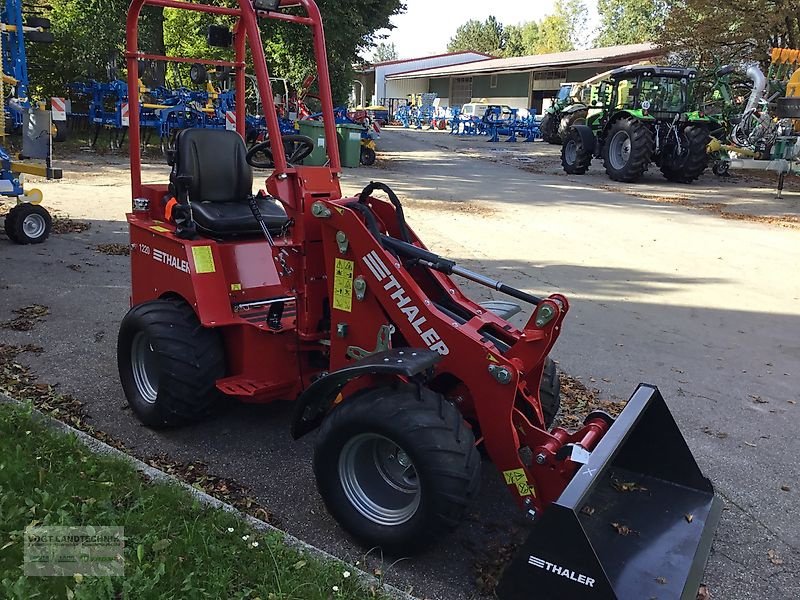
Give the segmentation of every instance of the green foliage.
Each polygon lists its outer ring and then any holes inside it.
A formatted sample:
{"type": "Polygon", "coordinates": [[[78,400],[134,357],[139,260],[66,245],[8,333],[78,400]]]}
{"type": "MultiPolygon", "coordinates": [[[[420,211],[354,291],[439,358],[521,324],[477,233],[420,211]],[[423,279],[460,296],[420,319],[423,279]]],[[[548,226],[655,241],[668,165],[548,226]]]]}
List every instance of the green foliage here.
{"type": "Polygon", "coordinates": [[[470,20],[458,27],[454,36],[448,43],[447,48],[448,52],[469,51],[479,52],[496,55],[502,55],[505,42],[503,25],[493,16],[489,16],[486,21],[470,20]]]}
{"type": "Polygon", "coordinates": [[[255,531],[232,514],[202,505],[182,488],[147,483],[128,463],[112,458],[94,455],[74,438],[50,431],[26,410],[0,403],[0,598],[11,600],[70,598],[77,600],[104,600],[110,598],[225,598],[236,599],[301,598],[312,600],[382,598],[382,593],[364,589],[353,577],[344,577],[340,564],[325,563],[286,546],[279,535],[255,531]],[[97,526],[123,526],[125,538],[125,577],[26,577],[22,574],[23,554],[23,530],[30,525],[97,526]]]}
{"type": "MultiPolygon", "coordinates": [[[[36,93],[42,96],[63,94],[68,83],[89,78],[107,79],[106,65],[124,55],[125,19],[129,0],[52,0],[50,14],[55,43],[46,45],[29,43],[32,85],[36,93]]],[[[377,30],[393,28],[389,17],[406,9],[402,0],[318,0],[326,36],[332,87],[336,101],[343,102],[348,96],[353,64],[360,52],[374,45],[377,30]]],[[[196,57],[215,57],[230,56],[230,51],[208,48],[205,39],[207,25],[212,22],[232,24],[230,19],[186,11],[148,7],[143,11],[140,23],[140,48],[149,52],[196,57]]],[[[268,65],[273,76],[286,78],[296,85],[317,70],[307,28],[299,25],[262,21],[268,65]]],[[[170,67],[167,79],[185,79],[185,67],[170,67]]],[[[124,74],[124,61],[116,60],[120,76],[124,74]]],[[[236,0],[218,0],[219,4],[236,5],[236,0]]]]}
{"type": "Polygon", "coordinates": [[[396,60],[399,58],[396,48],[394,43],[386,43],[382,42],[377,45],[372,57],[372,62],[382,62],[396,60]]]}
{"type": "Polygon", "coordinates": [[[654,40],[663,27],[666,16],[672,3],[668,0],[598,0],[597,8],[600,18],[600,31],[594,43],[597,47],[640,43],[654,40]]]}
{"type": "Polygon", "coordinates": [[[522,56],[573,50],[583,38],[583,31],[586,22],[587,10],[583,0],[557,0],[554,13],[539,21],[530,21],[514,25],[503,26],[492,15],[484,22],[473,20],[468,21],[458,28],[455,35],[448,44],[448,51],[470,50],[500,56],[522,56]]]}
{"type": "Polygon", "coordinates": [[[740,0],[730,3],[722,3],[711,0],[675,0],[672,4],[662,31],[655,41],[667,51],[674,52],[679,62],[707,67],[733,62],[739,63],[752,61],[768,63],[770,50],[774,47],[786,47],[797,48],[800,43],[800,6],[797,0],[740,0]]]}

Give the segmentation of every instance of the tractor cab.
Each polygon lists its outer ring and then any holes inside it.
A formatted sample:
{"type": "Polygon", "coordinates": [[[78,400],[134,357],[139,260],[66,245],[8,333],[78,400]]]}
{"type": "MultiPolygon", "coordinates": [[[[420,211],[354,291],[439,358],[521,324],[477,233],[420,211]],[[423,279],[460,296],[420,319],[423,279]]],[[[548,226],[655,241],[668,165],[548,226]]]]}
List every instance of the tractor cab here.
{"type": "MultiPolygon", "coordinates": [[[[663,118],[668,115],[679,114],[688,110],[690,98],[689,89],[697,74],[695,69],[652,66],[631,66],[614,70],[610,74],[610,81],[605,85],[610,87],[610,106],[617,110],[635,111],[646,117],[663,118]]],[[[607,89],[601,95],[608,94],[607,89]]]]}

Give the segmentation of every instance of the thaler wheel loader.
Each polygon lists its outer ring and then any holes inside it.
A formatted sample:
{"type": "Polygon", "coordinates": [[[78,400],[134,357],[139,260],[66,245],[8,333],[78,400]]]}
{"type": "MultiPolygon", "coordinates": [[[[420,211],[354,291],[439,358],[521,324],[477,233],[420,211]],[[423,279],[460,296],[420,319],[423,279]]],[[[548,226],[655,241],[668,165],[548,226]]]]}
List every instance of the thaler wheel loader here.
{"type": "Polygon", "coordinates": [[[236,6],[171,0],[132,0],[127,23],[128,87],[136,96],[139,60],[203,61],[146,54],[137,49],[138,17],[143,6],[153,5],[227,16],[235,23],[232,31],[215,29],[209,41],[234,48],[228,60],[206,60],[204,64],[233,68],[237,89],[236,131],[183,130],[170,154],[171,176],[163,185],[141,182],[138,111],[130,111],[132,210],[129,214],[132,276],[131,309],[122,321],[118,341],[118,368],[128,402],[142,423],[154,428],[174,426],[203,418],[219,400],[265,403],[288,398],[296,404],[291,430],[295,439],[315,432],[314,471],[319,492],[333,518],[360,543],[399,555],[418,550],[458,524],[477,492],[482,448],[531,524],[529,537],[507,569],[496,593],[502,599],[543,598],[691,598],[697,591],[721,508],[710,483],[702,474],[656,387],[641,383],[618,418],[593,411],[576,432],[551,425],[558,407],[558,377],[548,356],[565,322],[570,302],[561,294],[540,297],[471,271],[427,249],[407,222],[399,197],[387,186],[373,182],[356,197],[342,197],[339,181],[341,172],[322,22],[314,0],[240,0],[236,6]],[[312,34],[324,128],[318,139],[280,133],[259,30],[261,19],[308,25],[312,34]],[[268,132],[267,139],[246,150],[244,89],[249,49],[268,132]],[[531,307],[532,315],[521,329],[506,320],[520,307],[511,302],[475,303],[461,292],[456,276],[484,285],[531,307]],[[329,160],[325,167],[301,165],[304,158],[323,144],[329,160]],[[263,190],[253,194],[253,166],[271,168],[263,190]],[[622,524],[636,535],[620,536],[611,523],[622,524]]]}

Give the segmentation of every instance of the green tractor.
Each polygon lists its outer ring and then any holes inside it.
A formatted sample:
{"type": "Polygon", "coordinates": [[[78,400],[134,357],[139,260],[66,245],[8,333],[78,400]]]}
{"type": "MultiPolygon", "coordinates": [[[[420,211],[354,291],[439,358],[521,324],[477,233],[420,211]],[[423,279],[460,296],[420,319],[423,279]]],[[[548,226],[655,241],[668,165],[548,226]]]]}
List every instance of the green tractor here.
{"type": "Polygon", "coordinates": [[[697,75],[696,69],[639,65],[619,68],[610,72],[608,80],[601,84],[594,108],[602,108],[587,117],[586,123],[571,126],[564,139],[561,154],[563,169],[570,174],[586,174],[593,157],[602,158],[606,172],[611,179],[624,182],[634,182],[642,177],[651,162],[657,164],[666,178],[673,182],[689,183],[697,179],[706,169],[709,159],[706,149],[710,140],[709,128],[714,126],[713,121],[693,108],[690,87],[697,75]]]}
{"type": "Polygon", "coordinates": [[[550,107],[545,110],[540,126],[541,135],[544,141],[551,144],[563,144],[562,136],[574,122],[577,118],[579,123],[585,122],[586,112],[586,106],[578,101],[576,97],[580,83],[565,83],[561,86],[550,107]],[[565,123],[569,114],[569,124],[565,123]]]}

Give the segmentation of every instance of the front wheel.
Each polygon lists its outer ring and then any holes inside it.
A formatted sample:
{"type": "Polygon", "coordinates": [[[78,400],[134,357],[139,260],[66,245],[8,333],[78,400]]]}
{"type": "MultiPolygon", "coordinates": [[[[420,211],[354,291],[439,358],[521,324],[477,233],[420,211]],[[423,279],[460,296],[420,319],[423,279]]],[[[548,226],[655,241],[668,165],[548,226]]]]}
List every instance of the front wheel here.
{"type": "Polygon", "coordinates": [[[456,526],[475,495],[479,484],[480,459],[472,432],[457,409],[440,395],[424,388],[404,386],[375,388],[358,393],[338,405],[325,420],[320,428],[315,449],[313,466],[318,488],[328,510],[341,526],[367,547],[379,547],[392,554],[411,553],[439,539],[441,533],[456,526]]]}
{"type": "Polygon", "coordinates": [[[225,376],[224,350],[218,331],[203,328],[191,307],[181,299],[158,299],[132,307],[121,323],[118,339],[117,355],[120,380],[129,405],[142,423],[153,428],[172,426],[199,419],[207,415],[218,396],[216,381],[225,376]]]}
{"type": "Polygon", "coordinates": [[[564,171],[569,174],[574,174],[583,175],[588,170],[592,160],[592,149],[585,146],[580,132],[576,128],[571,128],[567,133],[561,151],[561,160],[564,171]]]}
{"type": "Polygon", "coordinates": [[[558,124],[553,113],[546,113],[542,119],[540,126],[540,133],[544,141],[551,144],[561,144],[562,142],[561,138],[558,133],[558,124]]]}
{"type": "Polygon", "coordinates": [[[5,231],[10,240],[18,244],[36,244],[44,242],[49,236],[52,226],[52,217],[44,207],[26,202],[13,207],[6,216],[4,225],[5,231]]]}
{"type": "Polygon", "coordinates": [[[376,161],[376,154],[374,150],[368,147],[362,146],[360,152],[360,163],[365,166],[372,166],[376,161]]]}

